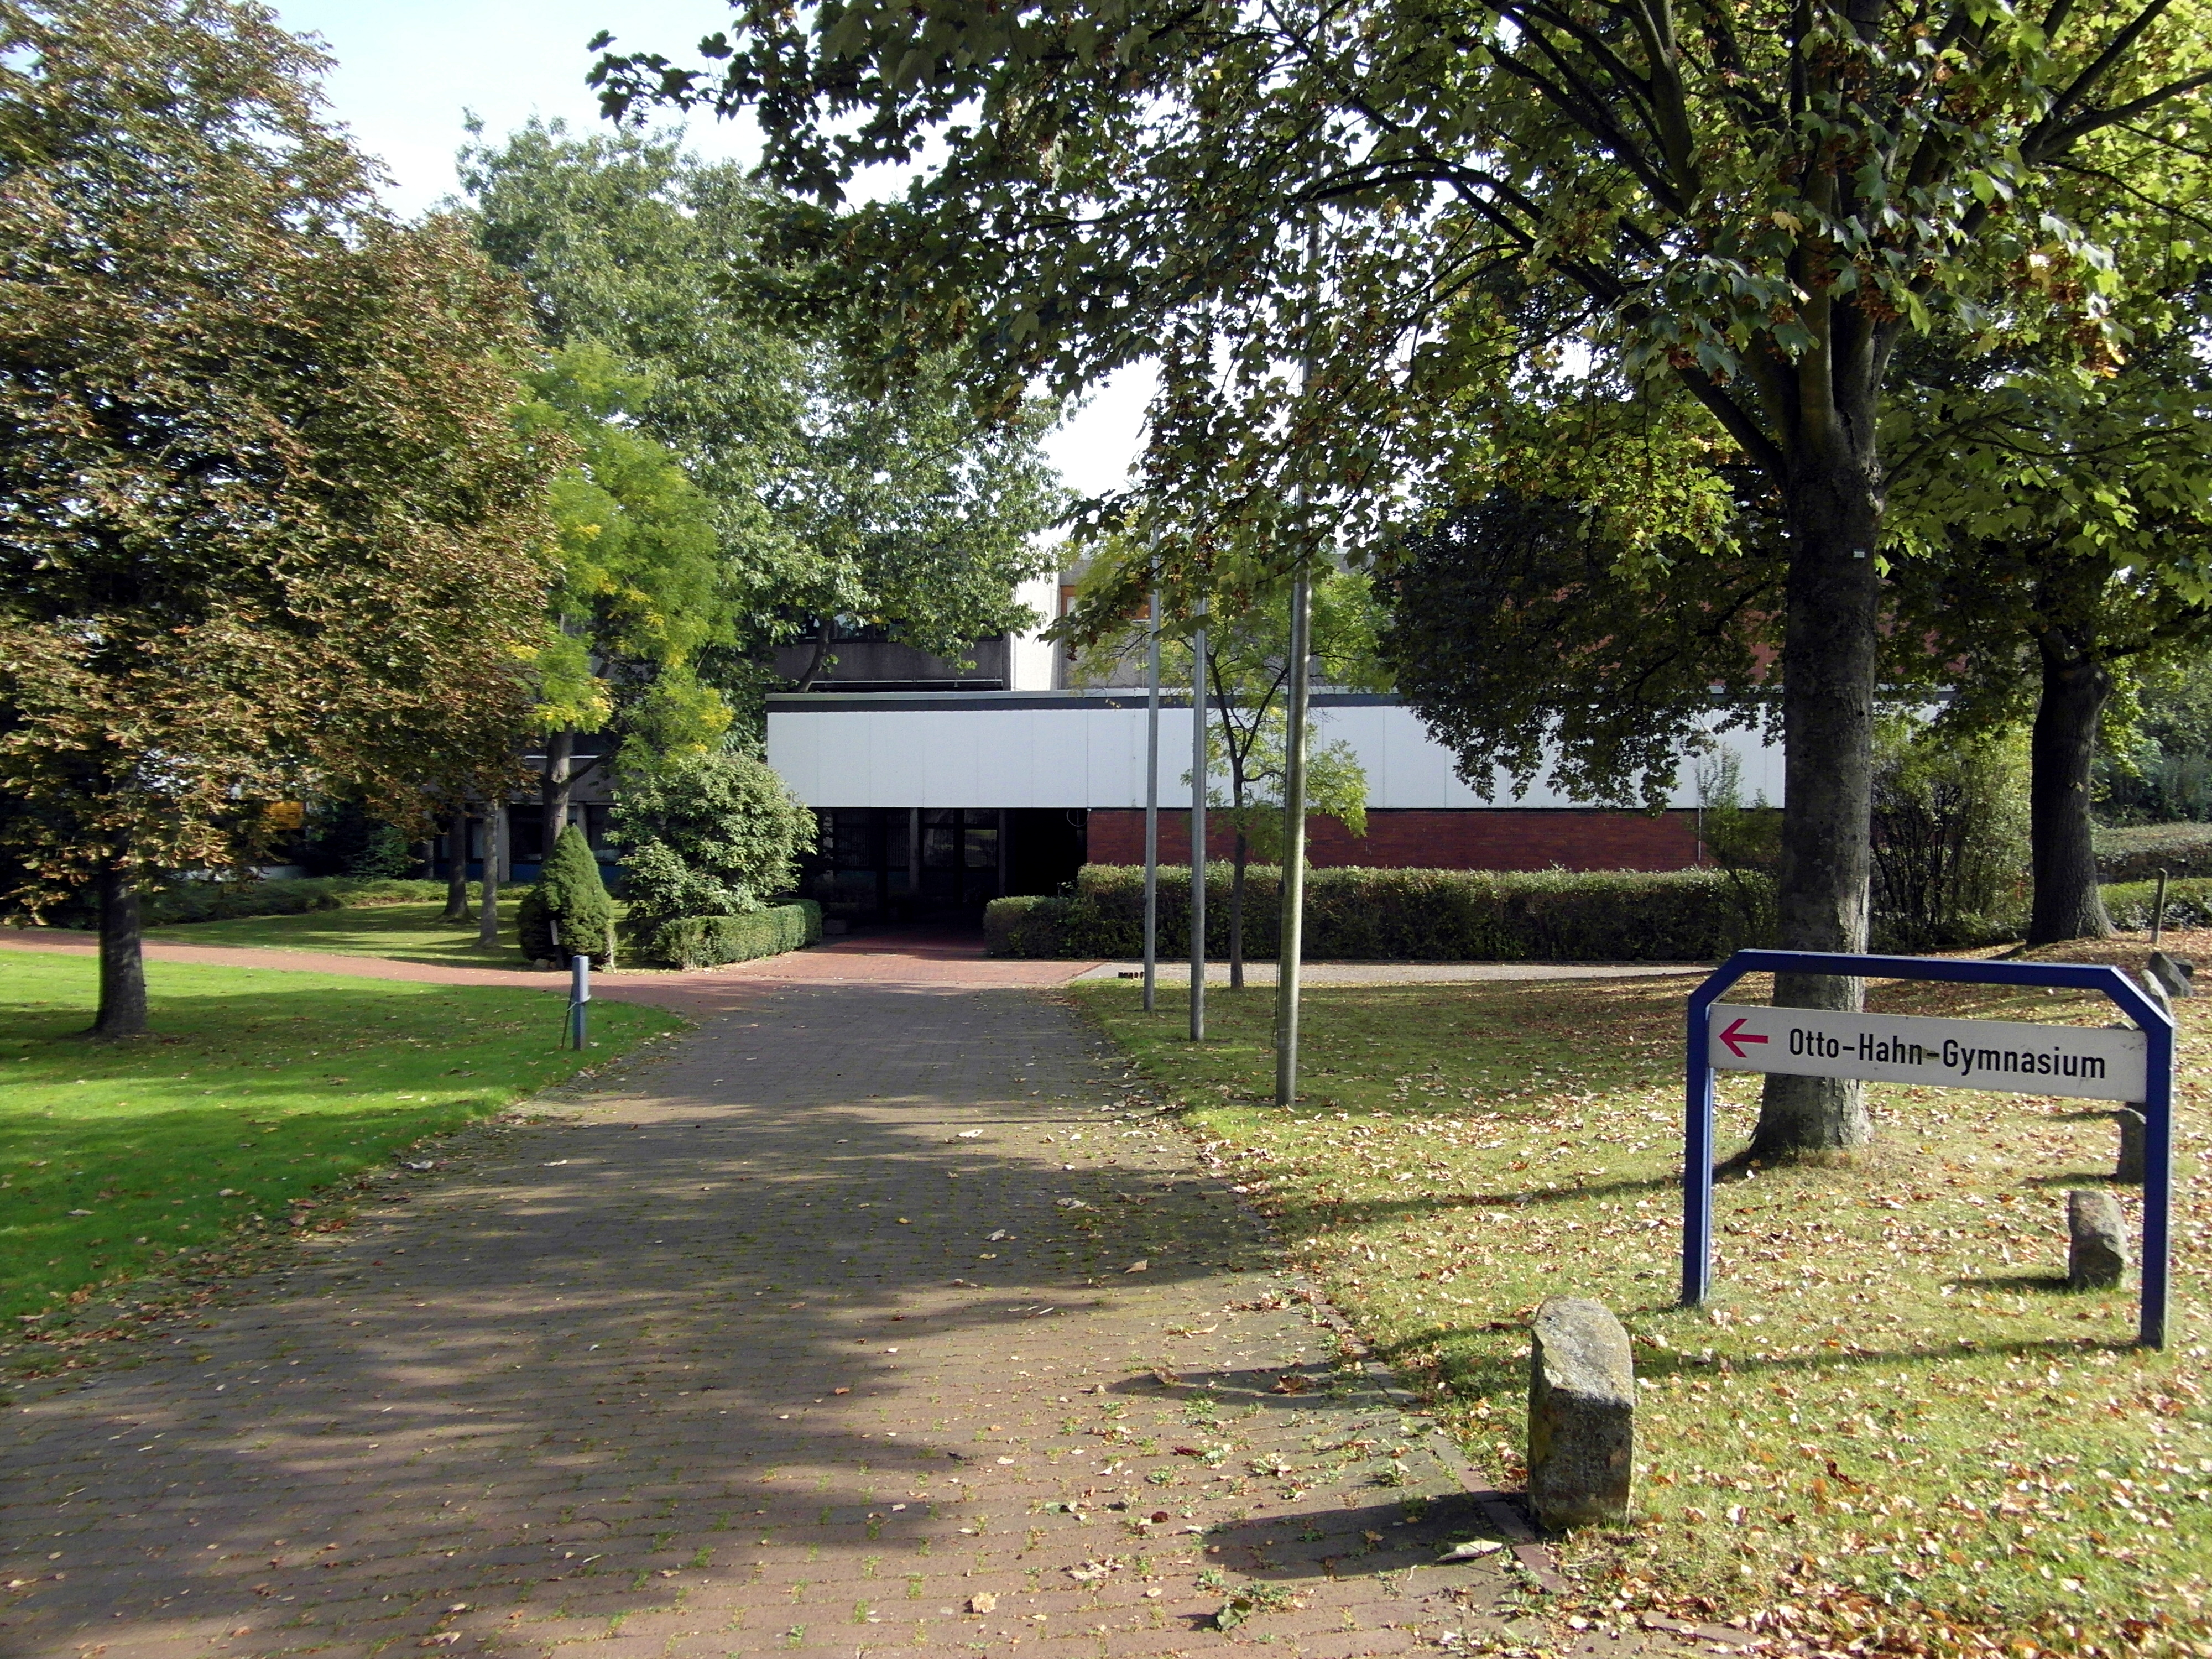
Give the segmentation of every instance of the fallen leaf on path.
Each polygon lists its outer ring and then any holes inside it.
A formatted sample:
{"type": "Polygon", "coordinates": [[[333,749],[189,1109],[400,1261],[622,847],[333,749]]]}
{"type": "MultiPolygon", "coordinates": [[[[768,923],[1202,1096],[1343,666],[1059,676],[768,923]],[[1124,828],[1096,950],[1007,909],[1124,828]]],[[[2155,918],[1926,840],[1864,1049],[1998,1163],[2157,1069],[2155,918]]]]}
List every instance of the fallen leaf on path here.
{"type": "Polygon", "coordinates": [[[1474,1540],[1460,1543],[1445,1551],[1440,1559],[1446,1562],[1461,1561],[1475,1559],[1500,1551],[1504,1547],[1496,1540],[1474,1540]]]}
{"type": "Polygon", "coordinates": [[[973,1595],[969,1599],[967,1610],[972,1613],[988,1613],[995,1610],[997,1604],[997,1598],[994,1593],[983,1592],[973,1595]]]}

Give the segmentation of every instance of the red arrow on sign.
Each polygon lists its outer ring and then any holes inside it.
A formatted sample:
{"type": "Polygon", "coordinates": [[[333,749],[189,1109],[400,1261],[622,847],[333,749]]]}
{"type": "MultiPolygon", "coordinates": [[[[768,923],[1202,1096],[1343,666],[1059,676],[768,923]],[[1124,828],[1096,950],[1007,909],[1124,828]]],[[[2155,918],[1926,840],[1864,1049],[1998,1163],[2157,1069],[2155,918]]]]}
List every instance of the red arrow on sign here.
{"type": "Polygon", "coordinates": [[[1755,1043],[1765,1044],[1770,1041],[1769,1036],[1742,1031],[1743,1017],[1739,1017],[1718,1034],[1718,1039],[1739,1059],[1745,1057],[1744,1043],[1755,1043]]]}

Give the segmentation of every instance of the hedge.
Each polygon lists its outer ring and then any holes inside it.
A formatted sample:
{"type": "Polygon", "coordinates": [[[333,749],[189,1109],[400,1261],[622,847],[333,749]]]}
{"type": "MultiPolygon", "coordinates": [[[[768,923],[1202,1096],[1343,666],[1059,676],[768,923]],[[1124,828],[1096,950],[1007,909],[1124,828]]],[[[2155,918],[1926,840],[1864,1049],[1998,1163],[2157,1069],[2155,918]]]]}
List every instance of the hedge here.
{"type": "Polygon", "coordinates": [[[662,925],[653,936],[647,952],[655,960],[686,969],[760,958],[817,943],[822,935],[822,907],[811,900],[802,900],[744,915],[682,918],[662,925]]]}
{"type": "MultiPolygon", "coordinates": [[[[1304,951],[1310,958],[1342,961],[1704,961],[1771,936],[1771,886],[1766,878],[1710,870],[1656,872],[1486,872],[1339,867],[1310,871],[1307,880],[1304,951]]],[[[1139,866],[1084,866],[1071,896],[1001,898],[985,910],[986,949],[993,956],[1129,958],[1142,949],[1142,871],[1139,866]]],[[[1248,870],[1244,944],[1249,960],[1273,959],[1279,942],[1279,869],[1255,866],[1248,870]]],[[[1158,951],[1167,959],[1188,953],[1188,868],[1161,867],[1158,951]]],[[[1217,960],[1228,953],[1230,872],[1208,868],[1207,954],[1217,960]]]]}
{"type": "Polygon", "coordinates": [[[372,908],[445,900],[447,887],[442,881],[331,877],[246,880],[173,880],[144,895],[141,904],[143,924],[152,927],[263,915],[301,914],[349,908],[372,908]]]}
{"type": "Polygon", "coordinates": [[[2100,829],[2094,832],[2094,854],[2100,880],[2111,884],[2127,884],[2154,879],[2161,867],[2175,878],[2212,878],[2212,823],[2179,823],[2100,829]]]}

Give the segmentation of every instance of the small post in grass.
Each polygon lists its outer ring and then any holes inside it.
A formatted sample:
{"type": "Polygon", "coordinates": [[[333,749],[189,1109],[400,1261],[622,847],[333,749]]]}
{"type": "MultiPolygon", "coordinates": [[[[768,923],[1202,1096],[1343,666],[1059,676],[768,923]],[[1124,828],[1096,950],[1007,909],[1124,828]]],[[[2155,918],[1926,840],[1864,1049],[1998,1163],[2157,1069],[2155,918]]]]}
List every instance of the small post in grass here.
{"type": "Polygon", "coordinates": [[[2159,870],[2149,944],[2154,949],[2160,945],[2167,895],[2168,871],[2162,867],[2159,870]]]}
{"type": "Polygon", "coordinates": [[[581,1052],[587,1045],[587,1011],[590,1000],[590,957],[580,953],[571,957],[572,984],[569,1005],[569,1033],[574,1048],[581,1052]]]}

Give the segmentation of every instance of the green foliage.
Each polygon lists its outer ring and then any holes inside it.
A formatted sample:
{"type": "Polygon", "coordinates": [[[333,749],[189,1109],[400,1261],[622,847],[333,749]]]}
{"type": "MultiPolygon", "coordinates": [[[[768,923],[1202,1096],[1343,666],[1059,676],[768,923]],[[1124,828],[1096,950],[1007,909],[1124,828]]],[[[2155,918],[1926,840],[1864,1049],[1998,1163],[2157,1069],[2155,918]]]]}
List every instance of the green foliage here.
{"type": "Polygon", "coordinates": [[[2112,751],[2100,765],[2100,817],[2112,825],[2212,819],[2212,657],[2199,650],[2153,674],[2139,692],[2133,721],[2114,735],[2112,751]]]}
{"type": "Polygon", "coordinates": [[[765,763],[745,754],[719,751],[672,756],[653,765],[623,770],[611,818],[612,838],[624,848],[623,893],[635,931],[649,939],[662,924],[679,918],[740,915],[762,909],[768,900],[796,885],[798,856],[812,847],[817,830],[815,817],[765,763]]]}
{"type": "Polygon", "coordinates": [[[404,831],[374,817],[358,801],[343,799],[321,800],[309,806],[300,861],[312,876],[331,875],[367,878],[397,878],[407,876],[417,863],[404,831]]]}
{"type": "MultiPolygon", "coordinates": [[[[2132,880],[2106,885],[2100,890],[2106,910],[2116,927],[2146,931],[2152,924],[2159,886],[2155,880],[2132,880]]],[[[2199,876],[2168,881],[2163,927],[2199,928],[2212,927],[2212,878],[2199,876]]]]}
{"type": "Polygon", "coordinates": [[[729,583],[715,536],[714,504],[665,448],[631,424],[648,388],[645,377],[625,370],[606,347],[587,341],[555,349],[529,382],[534,396],[518,413],[522,429],[541,445],[550,434],[575,463],[553,480],[551,501],[561,572],[536,661],[538,697],[534,722],[544,732],[617,730],[653,752],[712,747],[730,726],[730,707],[713,688],[699,684],[696,665],[703,653],[733,638],[729,583]]]}
{"type": "Polygon", "coordinates": [[[597,353],[598,380],[623,380],[621,417],[632,441],[665,448],[709,503],[728,625],[711,629],[688,659],[699,689],[746,705],[768,673],[762,660],[773,646],[812,637],[817,672],[830,660],[824,628],[839,617],[886,628],[894,639],[956,657],[968,642],[1036,620],[1009,599],[1015,584],[1052,566],[1035,537],[1058,515],[1060,495],[1038,444],[1057,407],[1031,399],[979,417],[958,359],[938,352],[916,357],[895,394],[864,393],[832,345],[819,307],[778,303],[784,276],[763,259],[759,233],[786,206],[735,164],[709,164],[683,154],[674,138],[625,132],[573,137],[559,125],[532,124],[497,146],[476,143],[462,157],[470,217],[486,251],[526,284],[556,362],[597,353]]]}
{"type": "MultiPolygon", "coordinates": [[[[1304,950],[1311,959],[1354,961],[1708,961],[1741,945],[1765,943],[1772,929],[1771,886],[1759,880],[1760,907],[1747,931],[1740,908],[1739,886],[1720,872],[1697,870],[1663,872],[1483,872],[1340,867],[1311,870],[1308,875],[1304,950]]],[[[987,947],[993,955],[1128,958],[1142,952],[1142,868],[1087,866],[1073,896],[1001,898],[985,910],[987,947]]],[[[1247,921],[1247,952],[1252,957],[1271,959],[1278,948],[1279,870],[1259,866],[1247,872],[1255,908],[1247,921]]],[[[1159,951],[1164,958],[1188,955],[1189,872],[1163,866],[1159,877],[1159,951]]],[[[1208,956],[1226,953],[1228,872],[1209,866],[1208,956]]]]}
{"type": "MultiPolygon", "coordinates": [[[[1164,360],[1145,489],[1176,509],[1170,592],[1201,592],[1219,526],[1279,525],[1304,488],[1358,542],[1391,507],[1394,485],[1489,437],[1500,403],[1535,398],[1572,408],[1574,386],[1674,382],[1781,493],[1871,483],[1876,416],[1899,338],[1945,319],[1990,340],[2047,336],[2094,361],[2118,342],[2112,297],[2195,253],[2208,39],[2199,9],[2159,3],[2021,13],[1955,0],[1926,9],[1766,5],[1687,13],[1622,0],[1565,11],[1512,1],[1178,9],[954,0],[922,9],[744,1],[695,64],[624,48],[595,71],[611,112],[662,103],[761,112],[767,174],[829,204],[787,228],[890,374],[923,343],[977,342],[990,386],[1081,387],[1140,357],[1164,360]],[[836,212],[856,171],[942,151],[910,193],[836,212]],[[1568,341],[1595,357],[1587,377],[1569,360],[1568,341]]],[[[1804,503],[1807,525],[1867,506],[1804,503]]]]}
{"type": "Polygon", "coordinates": [[[1699,555],[1678,539],[1663,540],[1646,556],[1584,502],[1498,491],[1406,537],[1386,557],[1380,590],[1390,609],[1379,643],[1407,702],[1458,759],[1462,777],[1487,801],[1502,770],[1517,798],[1548,768],[1547,781],[1577,799],[1659,806],[1674,788],[1682,757],[1716,730],[1762,725],[1775,714],[1761,651],[1773,641],[1782,569],[1771,556],[1727,549],[1699,555]]]}
{"type": "Polygon", "coordinates": [[[2028,860],[2027,745],[2018,734],[1977,734],[1901,716],[1882,722],[1875,743],[1873,864],[1875,933],[1885,948],[1912,952],[2019,937],[2025,906],[2028,860]]]}
{"type": "Polygon", "coordinates": [[[522,953],[532,961],[549,960],[565,967],[574,956],[586,955],[598,967],[610,965],[613,957],[615,909],[602,881],[599,864],[583,830],[572,823],[563,829],[535,882],[518,906],[515,927],[522,953]]]}
{"type": "Polygon", "coordinates": [[[653,959],[682,969],[708,967],[778,954],[817,943],[822,934],[822,908],[812,901],[802,900],[744,914],[686,916],[664,923],[653,934],[649,951],[653,959]]]}
{"type": "Polygon", "coordinates": [[[320,58],[258,6],[224,0],[58,0],[0,6],[0,783],[28,898],[53,898],[102,866],[128,878],[251,860],[273,834],[266,804],[346,789],[398,823],[422,811],[423,787],[504,773],[526,696],[519,664],[544,587],[544,472],[509,420],[529,334],[508,288],[444,221],[404,228],[377,208],[362,162],[317,111],[320,58]]]}

